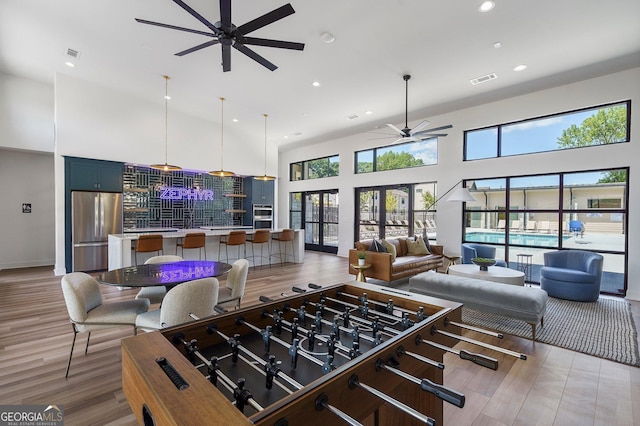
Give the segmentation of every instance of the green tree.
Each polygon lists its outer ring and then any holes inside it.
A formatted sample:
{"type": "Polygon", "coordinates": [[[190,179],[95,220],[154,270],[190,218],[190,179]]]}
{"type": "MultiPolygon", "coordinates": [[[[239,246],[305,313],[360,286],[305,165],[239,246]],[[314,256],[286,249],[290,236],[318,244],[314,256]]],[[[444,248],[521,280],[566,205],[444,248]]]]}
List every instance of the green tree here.
{"type": "Polygon", "coordinates": [[[627,181],[627,177],[626,170],[613,170],[615,171],[610,171],[606,173],[604,177],[598,180],[598,183],[608,183],[621,182],[625,182],[627,181]]]}
{"type": "Polygon", "coordinates": [[[422,165],[424,164],[423,160],[415,157],[407,152],[401,152],[397,153],[392,151],[389,151],[377,157],[377,171],[388,170],[392,170],[422,165]]]}
{"type": "Polygon", "coordinates": [[[627,112],[626,107],[620,106],[602,109],[595,114],[585,119],[579,127],[573,124],[563,131],[562,135],[557,140],[558,146],[563,149],[577,147],[608,144],[621,142],[627,140],[627,112]]]}
{"type": "Polygon", "coordinates": [[[427,191],[426,191],[422,193],[423,209],[426,210],[435,202],[435,198],[433,194],[427,191]]]}

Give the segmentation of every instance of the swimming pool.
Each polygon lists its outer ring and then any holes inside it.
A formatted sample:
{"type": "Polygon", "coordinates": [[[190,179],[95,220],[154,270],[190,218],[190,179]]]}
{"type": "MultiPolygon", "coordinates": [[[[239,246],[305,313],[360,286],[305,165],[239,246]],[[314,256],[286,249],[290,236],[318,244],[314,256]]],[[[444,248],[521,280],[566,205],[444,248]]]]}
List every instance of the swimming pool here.
{"type": "MultiPolygon", "coordinates": [[[[554,247],[558,247],[558,236],[556,235],[528,233],[511,233],[509,236],[509,244],[513,244],[529,246],[554,247]]],[[[483,232],[470,232],[466,234],[466,240],[469,242],[505,244],[505,234],[501,233],[483,232]]],[[[562,236],[563,240],[570,238],[570,236],[562,236]]]]}

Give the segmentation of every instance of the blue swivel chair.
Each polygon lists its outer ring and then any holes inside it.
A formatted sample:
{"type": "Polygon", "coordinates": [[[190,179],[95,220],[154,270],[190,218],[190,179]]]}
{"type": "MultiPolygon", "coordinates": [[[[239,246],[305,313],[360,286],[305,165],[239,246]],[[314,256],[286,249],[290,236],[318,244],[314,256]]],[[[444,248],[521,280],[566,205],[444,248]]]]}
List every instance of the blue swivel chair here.
{"type": "Polygon", "coordinates": [[[541,269],[541,276],[540,280],[541,288],[547,292],[549,296],[573,301],[592,302],[597,300],[599,296],[603,265],[603,256],[599,254],[580,250],[565,250],[544,253],[544,265],[541,269]]]}
{"type": "Polygon", "coordinates": [[[496,259],[496,248],[493,246],[481,244],[471,243],[465,243],[461,245],[461,256],[463,264],[470,264],[472,263],[471,259],[476,257],[485,258],[495,259],[497,261],[495,266],[508,267],[505,261],[501,259],[496,259]]]}
{"type": "Polygon", "coordinates": [[[575,237],[579,236],[577,235],[583,236],[584,234],[584,225],[581,221],[577,220],[571,220],[569,223],[569,231],[574,234],[575,237]]]}

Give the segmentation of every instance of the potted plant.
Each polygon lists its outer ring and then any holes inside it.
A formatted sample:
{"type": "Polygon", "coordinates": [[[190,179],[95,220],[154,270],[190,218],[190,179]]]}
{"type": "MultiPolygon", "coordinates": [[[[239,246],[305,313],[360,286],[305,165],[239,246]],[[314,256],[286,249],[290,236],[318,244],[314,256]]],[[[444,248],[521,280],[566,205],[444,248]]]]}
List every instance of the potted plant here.
{"type": "Polygon", "coordinates": [[[366,256],[367,255],[366,251],[358,251],[357,254],[358,260],[358,264],[359,266],[363,266],[365,264],[366,256]]]}
{"type": "Polygon", "coordinates": [[[476,257],[471,259],[472,263],[479,266],[481,271],[488,271],[488,267],[496,264],[496,260],[495,259],[487,258],[476,257]]]}

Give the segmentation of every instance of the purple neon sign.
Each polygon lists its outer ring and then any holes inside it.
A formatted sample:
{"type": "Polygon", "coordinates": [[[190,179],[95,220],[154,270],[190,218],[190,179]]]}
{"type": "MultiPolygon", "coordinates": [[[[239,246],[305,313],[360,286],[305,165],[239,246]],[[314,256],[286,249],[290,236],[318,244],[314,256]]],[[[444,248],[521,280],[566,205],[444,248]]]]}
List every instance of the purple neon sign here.
{"type": "Polygon", "coordinates": [[[193,188],[173,187],[163,187],[165,186],[159,188],[160,194],[160,198],[167,200],[180,200],[184,199],[203,200],[214,200],[214,195],[212,190],[204,189],[193,188]]]}

